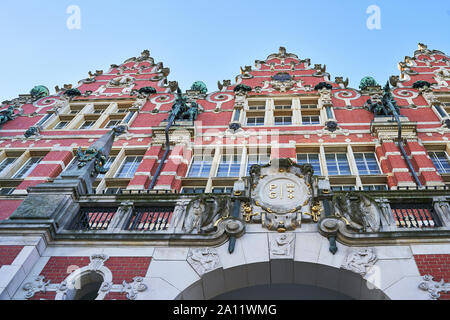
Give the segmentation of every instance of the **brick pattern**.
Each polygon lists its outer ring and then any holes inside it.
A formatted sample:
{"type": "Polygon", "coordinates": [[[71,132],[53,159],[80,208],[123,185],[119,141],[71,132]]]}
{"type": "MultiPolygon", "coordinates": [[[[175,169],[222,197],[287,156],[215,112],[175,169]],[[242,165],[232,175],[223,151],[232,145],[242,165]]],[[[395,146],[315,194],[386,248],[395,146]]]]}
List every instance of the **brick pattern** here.
{"type": "MultiPolygon", "coordinates": [[[[124,280],[129,283],[133,281],[133,278],[139,276],[144,277],[146,274],[151,261],[151,257],[111,257],[105,262],[105,266],[113,273],[113,284],[122,284],[124,280]]],[[[51,257],[42,271],[40,275],[44,276],[46,281],[50,280],[54,284],[60,283],[72,272],[78,267],[82,268],[86,266],[90,263],[89,257],[51,257]]],[[[31,300],[39,300],[41,299],[54,300],[55,294],[52,292],[36,294],[31,300]]],[[[110,293],[105,298],[105,300],[127,300],[125,293],[110,293]]]]}
{"type": "MultiPolygon", "coordinates": [[[[430,275],[434,277],[434,281],[441,281],[442,278],[446,283],[450,282],[450,254],[431,254],[427,255],[415,255],[414,257],[420,273],[422,276],[426,275],[430,275]]],[[[441,296],[439,300],[450,300],[450,292],[446,293],[440,293],[441,296]]]]}
{"type": "Polygon", "coordinates": [[[4,265],[11,265],[23,248],[23,246],[0,246],[0,268],[4,265]]]}

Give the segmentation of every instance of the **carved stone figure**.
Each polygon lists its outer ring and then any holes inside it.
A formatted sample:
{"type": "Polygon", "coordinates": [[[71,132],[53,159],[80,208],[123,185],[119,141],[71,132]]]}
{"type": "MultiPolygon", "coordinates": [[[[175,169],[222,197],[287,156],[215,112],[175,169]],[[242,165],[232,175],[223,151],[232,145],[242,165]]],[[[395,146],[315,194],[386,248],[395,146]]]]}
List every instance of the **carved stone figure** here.
{"type": "Polygon", "coordinates": [[[14,108],[13,106],[9,106],[8,109],[4,110],[0,112],[0,126],[8,121],[15,119],[14,118],[14,108]]]}
{"type": "Polygon", "coordinates": [[[336,195],[333,199],[333,204],[335,211],[335,216],[344,220],[350,228],[358,231],[371,232],[379,232],[381,222],[380,217],[380,210],[377,204],[366,196],[361,194],[353,193],[347,193],[343,195],[336,195]]]}
{"type": "Polygon", "coordinates": [[[208,248],[199,248],[195,249],[190,249],[188,256],[187,261],[197,273],[201,276],[204,274],[220,267],[221,264],[218,256],[214,249],[208,248]]]}
{"type": "Polygon", "coordinates": [[[45,293],[50,283],[50,280],[46,281],[44,281],[45,277],[43,276],[36,276],[38,277],[34,278],[33,282],[29,282],[25,284],[24,283],[23,290],[26,291],[25,297],[28,299],[33,297],[36,293],[41,292],[45,293]]]}
{"type": "Polygon", "coordinates": [[[183,223],[183,231],[189,233],[195,232],[200,233],[206,233],[213,232],[216,228],[216,222],[220,219],[229,215],[228,208],[228,200],[223,197],[203,196],[203,195],[191,201],[189,205],[187,206],[185,219],[183,223]]]}
{"type": "Polygon", "coordinates": [[[124,76],[113,78],[108,84],[109,86],[114,87],[125,87],[130,85],[133,84],[135,79],[132,77],[128,75],[124,75],[124,76]]]}
{"type": "Polygon", "coordinates": [[[367,273],[370,268],[376,263],[377,259],[374,249],[371,248],[367,249],[352,250],[348,255],[345,261],[341,267],[344,269],[349,270],[362,275],[363,277],[367,273]]]}
{"type": "Polygon", "coordinates": [[[274,256],[278,256],[291,257],[293,256],[294,248],[294,244],[295,234],[291,233],[285,233],[283,234],[276,234],[271,236],[270,241],[270,254],[274,256]]]}

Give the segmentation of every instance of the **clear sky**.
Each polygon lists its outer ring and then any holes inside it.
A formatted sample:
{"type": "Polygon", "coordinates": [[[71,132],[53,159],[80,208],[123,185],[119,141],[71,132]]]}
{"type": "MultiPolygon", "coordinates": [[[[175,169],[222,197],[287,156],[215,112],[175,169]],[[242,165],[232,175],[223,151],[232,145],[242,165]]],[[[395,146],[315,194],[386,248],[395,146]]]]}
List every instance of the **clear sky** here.
{"type": "Polygon", "coordinates": [[[380,83],[384,83],[390,75],[398,74],[397,63],[416,50],[418,42],[423,42],[431,49],[438,49],[450,55],[450,0],[414,0],[328,0],[314,1],[292,0],[278,1],[228,0],[224,1],[190,0],[159,1],[155,0],[69,0],[1,0],[0,5],[1,75],[0,82],[0,101],[16,97],[20,93],[28,93],[33,86],[43,84],[53,93],[55,85],[74,84],[87,77],[87,71],[106,70],[113,63],[118,64],[131,57],[137,56],[145,49],[149,49],[156,62],[162,61],[171,69],[170,80],[177,80],[183,90],[188,89],[195,80],[203,80],[211,91],[217,90],[217,80],[234,79],[240,66],[253,65],[256,58],[262,60],[282,46],[302,58],[311,58],[311,62],[326,64],[332,80],[337,76],[350,77],[350,86],[357,87],[361,78],[370,74],[380,83]],[[371,4],[380,7],[381,29],[368,30],[367,21],[372,15],[365,12],[371,4]],[[66,24],[70,16],[66,11],[71,4],[80,7],[81,29],[69,29],[66,24]]]}

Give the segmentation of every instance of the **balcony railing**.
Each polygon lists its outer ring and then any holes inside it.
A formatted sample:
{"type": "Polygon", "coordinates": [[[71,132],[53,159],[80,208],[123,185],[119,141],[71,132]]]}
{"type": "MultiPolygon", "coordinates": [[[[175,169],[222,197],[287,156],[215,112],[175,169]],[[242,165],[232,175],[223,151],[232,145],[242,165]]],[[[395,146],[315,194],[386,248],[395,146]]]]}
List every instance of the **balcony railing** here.
{"type": "Polygon", "coordinates": [[[439,219],[435,213],[432,204],[419,204],[401,203],[403,204],[395,203],[391,203],[391,208],[395,221],[397,227],[402,228],[432,228],[441,226],[439,219]]]}
{"type": "Polygon", "coordinates": [[[72,221],[69,226],[68,230],[82,230],[86,231],[91,230],[106,230],[109,226],[117,211],[117,208],[111,207],[112,208],[104,207],[98,207],[94,208],[81,208],[79,212],[72,221]]]}
{"type": "Polygon", "coordinates": [[[167,230],[174,211],[174,207],[139,207],[134,209],[134,211],[129,218],[125,226],[125,230],[134,231],[160,231],[167,230]]]}

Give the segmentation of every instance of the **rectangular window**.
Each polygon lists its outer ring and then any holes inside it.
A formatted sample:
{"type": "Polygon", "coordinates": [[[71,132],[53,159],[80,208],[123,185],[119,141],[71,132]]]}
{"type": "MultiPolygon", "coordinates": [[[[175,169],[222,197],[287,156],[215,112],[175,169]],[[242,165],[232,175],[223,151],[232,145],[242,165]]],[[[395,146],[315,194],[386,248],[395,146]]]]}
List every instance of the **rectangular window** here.
{"type": "Polygon", "coordinates": [[[190,169],[188,176],[189,177],[209,177],[212,165],[212,158],[208,157],[198,156],[194,156],[190,169]]]}
{"type": "Polygon", "coordinates": [[[276,105],[275,108],[275,110],[289,110],[291,109],[291,105],[276,105]]]}
{"type": "Polygon", "coordinates": [[[107,188],[104,193],[107,194],[118,194],[120,190],[120,188],[107,188]]]}
{"type": "Polygon", "coordinates": [[[292,117],[290,116],[278,116],[276,117],[275,118],[275,125],[291,125],[292,123],[292,117]]]}
{"type": "Polygon", "coordinates": [[[232,193],[233,189],[233,187],[214,187],[213,189],[213,193],[232,193]]]}
{"type": "Polygon", "coordinates": [[[68,122],[66,121],[62,121],[58,123],[58,124],[53,128],[57,130],[59,129],[63,129],[67,126],[68,122]]]}
{"type": "Polygon", "coordinates": [[[326,156],[326,161],[329,175],[351,175],[350,167],[349,166],[347,156],[345,153],[327,153],[326,156]]]}
{"type": "Polygon", "coordinates": [[[224,155],[223,154],[221,164],[220,162],[217,174],[217,177],[238,177],[239,175],[241,161],[241,157],[237,155],[224,155]]]}
{"type": "Polygon", "coordinates": [[[351,185],[333,185],[335,186],[331,186],[331,190],[334,191],[355,191],[355,186],[351,185]]]}
{"type": "Polygon", "coordinates": [[[7,171],[7,170],[10,166],[11,165],[18,159],[16,158],[5,158],[0,164],[0,174],[7,171]]]}
{"type": "Polygon", "coordinates": [[[301,109],[317,109],[317,105],[313,104],[302,104],[301,107],[301,109]]]}
{"type": "MultiPolygon", "coordinates": [[[[109,157],[107,161],[104,166],[105,169],[109,170],[113,162],[115,161],[116,157],[112,156],[114,157],[109,157]]],[[[102,179],[104,178],[106,174],[98,174],[97,177],[97,179],[102,179]]]]}
{"type": "Polygon", "coordinates": [[[116,173],[115,177],[118,178],[132,178],[137,170],[137,169],[143,158],[142,156],[129,156],[127,157],[126,157],[117,173],[116,173]]]}
{"type": "Polygon", "coordinates": [[[370,175],[381,174],[381,172],[378,165],[375,154],[373,153],[354,153],[355,161],[358,169],[359,175],[370,175]]]}
{"type": "Polygon", "coordinates": [[[265,110],[265,105],[260,105],[258,106],[249,106],[249,110],[265,110]]]}
{"type": "Polygon", "coordinates": [[[302,119],[302,124],[305,125],[320,124],[320,117],[318,116],[303,116],[302,119]]]}
{"type": "Polygon", "coordinates": [[[388,189],[387,185],[364,185],[363,188],[364,191],[384,191],[388,190],[388,189]]]}
{"type": "Polygon", "coordinates": [[[303,153],[305,154],[297,154],[297,162],[300,166],[307,163],[311,164],[314,170],[314,175],[321,176],[322,174],[320,162],[319,154],[309,154],[303,153]]]}
{"type": "Polygon", "coordinates": [[[109,121],[105,127],[106,128],[111,128],[115,127],[121,123],[121,121],[119,120],[112,120],[110,121],[109,121]]]}
{"type": "Polygon", "coordinates": [[[200,194],[205,193],[205,188],[196,188],[187,187],[183,188],[181,193],[186,194],[200,194]]]}
{"type": "Polygon", "coordinates": [[[430,152],[428,153],[436,168],[439,173],[442,174],[450,173],[450,161],[448,156],[446,152],[430,152]]]}
{"type": "Polygon", "coordinates": [[[43,158],[44,157],[32,157],[26,162],[12,178],[15,179],[21,179],[27,177],[36,167],[43,158]]]}
{"type": "Polygon", "coordinates": [[[88,129],[92,127],[93,126],[95,122],[93,121],[85,121],[80,127],[79,129],[82,130],[88,129]]]}
{"type": "Polygon", "coordinates": [[[94,109],[94,112],[92,113],[96,114],[100,114],[104,112],[106,110],[104,109],[94,109]]]}
{"type": "Polygon", "coordinates": [[[247,126],[260,126],[264,125],[264,117],[248,117],[247,120],[247,126]]]}
{"type": "Polygon", "coordinates": [[[15,190],[15,188],[0,188],[0,195],[8,195],[12,194],[15,190]]]}
{"type": "Polygon", "coordinates": [[[250,168],[254,165],[264,165],[270,162],[270,156],[266,154],[257,154],[259,155],[254,154],[250,154],[248,157],[247,166],[247,175],[251,174],[250,173],[250,168]]]}

